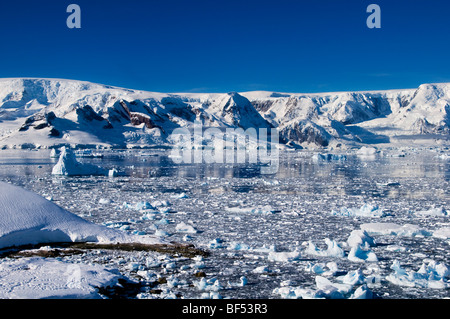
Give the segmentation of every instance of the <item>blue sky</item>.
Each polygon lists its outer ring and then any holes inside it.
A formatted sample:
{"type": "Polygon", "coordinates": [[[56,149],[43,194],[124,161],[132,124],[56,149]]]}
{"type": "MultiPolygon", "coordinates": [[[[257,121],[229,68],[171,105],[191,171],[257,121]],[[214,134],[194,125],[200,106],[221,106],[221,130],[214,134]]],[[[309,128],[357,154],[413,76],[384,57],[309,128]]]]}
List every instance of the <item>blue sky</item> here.
{"type": "Polygon", "coordinates": [[[424,83],[437,82],[450,82],[450,2],[442,0],[357,0],[266,1],[240,0],[187,0],[183,1],[161,0],[70,0],[52,0],[17,1],[5,0],[0,2],[0,77],[39,77],[77,79],[129,88],[163,92],[218,92],[264,90],[287,92],[317,92],[412,88],[424,83]],[[380,4],[382,29],[368,29],[366,7],[372,3],[380,4]],[[68,29],[66,7],[74,2],[81,7],[81,29],[68,29]]]}

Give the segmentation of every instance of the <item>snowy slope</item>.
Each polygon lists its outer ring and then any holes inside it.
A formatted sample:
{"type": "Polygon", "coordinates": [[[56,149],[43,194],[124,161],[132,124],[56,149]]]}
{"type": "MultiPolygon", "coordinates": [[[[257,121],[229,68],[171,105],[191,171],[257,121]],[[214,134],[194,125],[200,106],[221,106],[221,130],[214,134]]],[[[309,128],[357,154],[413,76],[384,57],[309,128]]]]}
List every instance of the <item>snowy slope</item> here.
{"type": "Polygon", "coordinates": [[[115,243],[120,242],[124,243],[139,242],[151,244],[160,243],[156,238],[149,236],[136,236],[130,235],[122,231],[111,229],[104,226],[94,224],[83,219],[65,210],[51,202],[31,192],[4,182],[0,182],[0,249],[6,247],[57,242],[94,242],[115,243]]]}
{"type": "Polygon", "coordinates": [[[170,144],[168,137],[174,128],[192,126],[198,121],[205,127],[278,128],[283,142],[291,141],[299,144],[322,146],[341,144],[377,144],[401,141],[404,136],[413,138],[417,135],[431,134],[446,138],[449,132],[450,119],[450,84],[425,84],[416,89],[363,92],[343,92],[311,94],[265,92],[261,91],[240,93],[206,94],[183,93],[173,94],[140,91],[72,80],[44,79],[0,79],[0,148],[48,147],[67,144],[113,147],[145,146],[170,144]]]}

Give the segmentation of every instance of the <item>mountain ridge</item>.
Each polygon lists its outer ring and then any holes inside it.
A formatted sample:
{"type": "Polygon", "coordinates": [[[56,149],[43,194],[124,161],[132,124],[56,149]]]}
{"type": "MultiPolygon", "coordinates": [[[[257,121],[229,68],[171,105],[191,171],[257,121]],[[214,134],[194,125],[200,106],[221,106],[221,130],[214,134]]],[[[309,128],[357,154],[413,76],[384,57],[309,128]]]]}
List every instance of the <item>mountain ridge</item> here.
{"type": "Polygon", "coordinates": [[[0,148],[46,148],[61,145],[79,145],[103,147],[151,147],[161,145],[170,146],[169,132],[180,127],[190,127],[199,122],[206,127],[230,128],[277,128],[282,142],[308,148],[338,147],[351,147],[364,144],[382,145],[396,143],[404,144],[406,140],[423,140],[426,135],[442,142],[447,142],[450,131],[450,83],[421,84],[417,89],[403,89],[367,91],[315,93],[291,93],[264,91],[217,93],[161,93],[123,88],[84,81],[41,78],[0,78],[0,148]]]}

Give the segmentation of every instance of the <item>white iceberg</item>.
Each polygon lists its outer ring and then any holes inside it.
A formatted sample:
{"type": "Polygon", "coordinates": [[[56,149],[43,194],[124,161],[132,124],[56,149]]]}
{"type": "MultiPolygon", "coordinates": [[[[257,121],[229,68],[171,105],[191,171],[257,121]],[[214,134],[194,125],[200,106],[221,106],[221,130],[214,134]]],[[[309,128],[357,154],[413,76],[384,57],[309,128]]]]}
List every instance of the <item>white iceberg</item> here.
{"type": "Polygon", "coordinates": [[[374,261],[378,261],[376,254],[366,247],[361,247],[361,245],[356,245],[351,248],[351,250],[348,255],[348,259],[351,261],[357,262],[374,261]]]}
{"type": "Polygon", "coordinates": [[[83,219],[77,215],[73,214],[38,195],[16,186],[4,182],[0,182],[0,248],[47,243],[78,242],[123,243],[141,242],[139,243],[156,244],[162,242],[151,236],[135,236],[122,231],[109,228],[105,226],[95,224],[83,219]]]}
{"type": "Polygon", "coordinates": [[[370,236],[365,230],[353,230],[347,240],[349,247],[354,247],[358,245],[363,246],[367,245],[371,247],[375,247],[376,243],[375,239],[370,236]]]}
{"type": "Polygon", "coordinates": [[[416,215],[427,216],[431,216],[444,217],[449,216],[448,212],[443,208],[442,207],[438,207],[438,208],[435,207],[430,209],[429,210],[419,211],[415,213],[416,215]]]}
{"type": "Polygon", "coordinates": [[[52,170],[52,175],[78,176],[87,175],[106,175],[106,171],[99,167],[91,164],[78,162],[75,155],[70,148],[62,147],[58,162],[55,165],[52,170]]]}
{"type": "Polygon", "coordinates": [[[295,261],[301,258],[301,253],[298,251],[293,251],[291,252],[270,252],[268,255],[268,259],[269,261],[282,262],[290,262],[295,261]]]}
{"type": "Polygon", "coordinates": [[[423,263],[420,269],[416,272],[412,270],[407,270],[402,268],[398,260],[395,260],[392,265],[391,268],[394,272],[386,276],[386,280],[396,285],[407,287],[432,288],[433,289],[446,289],[450,288],[450,284],[447,279],[450,273],[449,267],[442,263],[438,263],[433,260],[429,260],[428,263],[423,263]]]}
{"type": "Polygon", "coordinates": [[[365,204],[358,208],[351,208],[341,207],[339,211],[334,210],[330,213],[335,216],[356,217],[384,217],[388,214],[377,206],[375,205],[365,204]]]}
{"type": "Polygon", "coordinates": [[[305,250],[305,253],[312,255],[326,257],[344,257],[345,254],[343,250],[334,240],[330,240],[329,238],[324,239],[324,240],[327,246],[327,250],[322,250],[316,247],[316,245],[311,241],[308,242],[308,246],[305,250]]]}

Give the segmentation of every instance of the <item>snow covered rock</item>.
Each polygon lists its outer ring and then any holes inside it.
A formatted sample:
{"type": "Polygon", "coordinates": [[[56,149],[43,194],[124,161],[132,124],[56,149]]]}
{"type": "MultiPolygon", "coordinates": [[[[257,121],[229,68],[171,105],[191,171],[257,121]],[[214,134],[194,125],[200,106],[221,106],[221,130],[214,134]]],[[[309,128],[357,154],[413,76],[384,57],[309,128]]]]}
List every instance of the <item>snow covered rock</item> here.
{"type": "Polygon", "coordinates": [[[77,215],[73,214],[38,195],[16,186],[4,182],[0,182],[0,248],[33,244],[37,244],[57,242],[79,242],[126,243],[138,242],[152,244],[161,243],[153,237],[149,236],[134,236],[122,231],[111,229],[107,227],[95,224],[83,219],[77,215]]]}
{"type": "Polygon", "coordinates": [[[83,175],[105,175],[105,170],[97,166],[91,164],[81,163],[77,161],[76,157],[70,148],[62,147],[59,159],[56,165],[53,167],[52,172],[53,175],[78,176],[83,175]]]}

